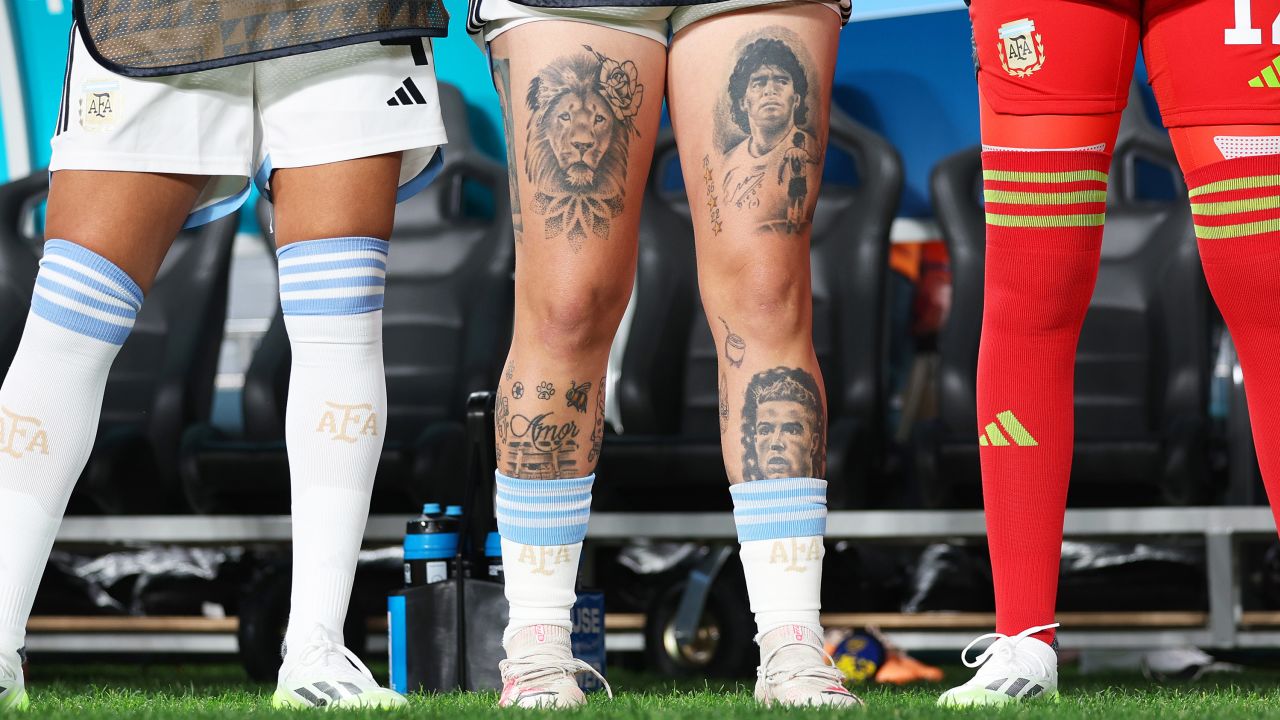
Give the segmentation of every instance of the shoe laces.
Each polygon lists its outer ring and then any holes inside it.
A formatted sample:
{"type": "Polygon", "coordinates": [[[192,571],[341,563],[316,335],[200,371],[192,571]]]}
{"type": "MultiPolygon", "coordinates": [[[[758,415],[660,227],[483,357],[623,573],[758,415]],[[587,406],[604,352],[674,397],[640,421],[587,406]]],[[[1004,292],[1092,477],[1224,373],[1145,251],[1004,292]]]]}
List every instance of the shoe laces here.
{"type": "Polygon", "coordinates": [[[301,651],[298,657],[298,663],[304,667],[312,667],[323,664],[332,667],[328,660],[338,659],[337,667],[343,669],[349,668],[355,670],[369,682],[376,684],[373,674],[354,652],[335,640],[331,634],[321,627],[317,627],[312,633],[307,644],[301,651]]]}
{"type": "Polygon", "coordinates": [[[533,653],[519,658],[502,660],[499,664],[500,673],[504,683],[516,680],[522,683],[535,683],[566,678],[573,678],[582,673],[591,673],[603,684],[609,698],[613,698],[611,687],[602,674],[589,664],[577,658],[566,658],[549,653],[533,653]]]}
{"type": "Polygon", "coordinates": [[[768,684],[775,685],[797,679],[813,680],[830,683],[843,687],[846,678],[843,672],[834,666],[834,660],[824,649],[802,640],[792,640],[778,645],[764,656],[757,672],[758,678],[768,684]],[[821,664],[808,663],[789,665],[784,663],[778,669],[771,669],[774,660],[781,651],[794,646],[802,647],[818,652],[825,661],[821,664]]]}
{"type": "MultiPolygon", "coordinates": [[[[993,660],[991,667],[996,668],[1012,666],[1020,670],[1035,670],[1026,664],[1017,653],[1017,647],[1024,640],[1037,633],[1059,627],[1059,623],[1030,627],[1013,636],[995,632],[982,635],[970,642],[962,651],[962,663],[969,668],[978,668],[993,660]],[[984,651],[971,661],[967,656],[974,646],[989,638],[993,640],[984,651]]],[[[1049,675],[1049,669],[1038,655],[1031,655],[1039,666],[1041,675],[1049,675]]]]}

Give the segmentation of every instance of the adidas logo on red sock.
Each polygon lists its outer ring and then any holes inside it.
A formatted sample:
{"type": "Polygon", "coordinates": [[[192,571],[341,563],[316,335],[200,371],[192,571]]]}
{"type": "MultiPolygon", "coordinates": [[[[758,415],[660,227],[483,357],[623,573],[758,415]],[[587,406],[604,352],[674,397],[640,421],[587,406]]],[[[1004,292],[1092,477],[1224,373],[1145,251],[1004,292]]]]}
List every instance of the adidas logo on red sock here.
{"type": "Polygon", "coordinates": [[[1038,443],[1026,428],[1011,411],[1006,410],[997,414],[997,422],[988,423],[984,429],[986,433],[978,435],[979,444],[983,447],[991,446],[1000,447],[1014,445],[1021,447],[1038,446],[1038,443]]]}

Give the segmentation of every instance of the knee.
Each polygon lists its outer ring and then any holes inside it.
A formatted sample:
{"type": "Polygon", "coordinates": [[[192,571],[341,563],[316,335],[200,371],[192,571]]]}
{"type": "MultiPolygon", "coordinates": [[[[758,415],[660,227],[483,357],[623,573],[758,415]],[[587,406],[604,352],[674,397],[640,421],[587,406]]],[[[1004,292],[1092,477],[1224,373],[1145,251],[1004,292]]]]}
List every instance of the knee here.
{"type": "Polygon", "coordinates": [[[812,291],[808,267],[795,270],[760,265],[745,268],[732,276],[718,279],[713,294],[722,300],[719,312],[733,314],[734,331],[757,342],[768,344],[788,344],[802,337],[807,340],[810,332],[812,305],[812,291]]]}
{"type": "Polygon", "coordinates": [[[567,284],[557,284],[541,287],[528,298],[519,321],[527,337],[547,352],[559,356],[575,356],[608,351],[630,297],[631,283],[586,282],[567,284]]]}

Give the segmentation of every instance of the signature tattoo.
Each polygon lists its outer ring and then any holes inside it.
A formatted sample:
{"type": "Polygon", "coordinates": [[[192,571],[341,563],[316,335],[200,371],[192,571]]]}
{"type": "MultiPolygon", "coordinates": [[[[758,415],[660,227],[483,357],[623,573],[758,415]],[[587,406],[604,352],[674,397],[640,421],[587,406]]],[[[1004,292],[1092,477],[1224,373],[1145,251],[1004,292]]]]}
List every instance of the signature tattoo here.
{"type": "Polygon", "coordinates": [[[592,445],[588,455],[588,463],[595,463],[599,458],[601,453],[604,434],[605,406],[605,378],[602,377],[597,387],[596,398],[596,408],[595,423],[591,437],[592,445]]]}
{"type": "Polygon", "coordinates": [[[524,394],[524,385],[520,382],[516,382],[512,387],[512,396],[516,399],[521,399],[524,394]]]}
{"type": "Polygon", "coordinates": [[[714,236],[718,236],[721,232],[722,228],[721,213],[716,192],[715,176],[711,164],[709,155],[704,155],[703,162],[703,179],[705,184],[710,218],[710,225],[714,236]]]}
{"type": "Polygon", "coordinates": [[[742,414],[743,479],[748,481],[768,478],[821,477],[825,472],[825,417],[822,393],[813,375],[800,368],[778,367],[754,374],[747,387],[742,414]]]}
{"type": "Polygon", "coordinates": [[[732,367],[737,368],[741,367],[744,359],[746,346],[745,341],[741,336],[733,332],[724,318],[717,316],[724,326],[726,331],[726,338],[724,344],[724,351],[725,357],[732,367]]]}
{"type": "Polygon", "coordinates": [[[565,392],[566,406],[577,410],[584,413],[586,412],[589,395],[592,383],[588,382],[578,386],[575,381],[571,380],[569,388],[565,392]]]}
{"type": "Polygon", "coordinates": [[[569,476],[576,472],[576,461],[572,457],[579,447],[576,439],[580,431],[575,421],[560,423],[550,421],[552,413],[538,414],[531,418],[521,414],[512,415],[509,425],[511,440],[507,457],[508,475],[528,479],[550,479],[569,476]]]}
{"type": "Polygon", "coordinates": [[[531,80],[525,101],[532,112],[526,127],[525,169],[529,182],[534,186],[533,206],[545,219],[546,238],[566,237],[573,251],[578,252],[589,234],[607,240],[613,219],[622,213],[629,141],[639,133],[634,120],[643,102],[645,86],[638,81],[638,69],[632,60],[617,61],[585,45],[586,52],[559,58],[544,68],[531,80]]]}
{"type": "Polygon", "coordinates": [[[515,239],[517,243],[522,243],[523,229],[522,212],[519,193],[519,186],[514,141],[513,98],[511,94],[510,69],[509,58],[494,56],[492,66],[495,86],[500,95],[500,101],[503,112],[503,120],[507,149],[507,163],[510,182],[512,220],[515,239]]]}
{"type": "Polygon", "coordinates": [[[748,212],[761,229],[792,235],[804,231],[811,223],[813,199],[820,183],[823,146],[810,112],[818,101],[818,92],[811,92],[811,84],[820,78],[800,39],[792,31],[772,26],[757,33],[737,49],[725,92],[718,104],[715,132],[724,172],[720,185],[726,207],[748,212]]]}
{"type": "Polygon", "coordinates": [[[718,400],[719,428],[722,436],[727,432],[729,411],[728,398],[727,377],[725,371],[721,370],[719,375],[718,394],[718,400]]]}

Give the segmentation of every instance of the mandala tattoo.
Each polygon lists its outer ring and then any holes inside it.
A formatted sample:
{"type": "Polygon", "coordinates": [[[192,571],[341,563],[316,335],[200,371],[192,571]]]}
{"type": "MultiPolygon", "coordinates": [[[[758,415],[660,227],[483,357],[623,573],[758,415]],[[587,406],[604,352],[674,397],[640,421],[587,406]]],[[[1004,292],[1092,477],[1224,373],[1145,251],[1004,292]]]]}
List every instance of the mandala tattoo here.
{"type": "Polygon", "coordinates": [[[811,112],[820,101],[816,89],[820,77],[800,38],[782,27],[768,27],[746,39],[735,52],[724,95],[717,104],[716,145],[720,151],[722,207],[731,212],[746,212],[762,230],[792,236],[808,229],[820,180],[824,146],[819,128],[814,125],[811,112]]]}
{"type": "Polygon", "coordinates": [[[822,393],[814,376],[800,368],[778,367],[754,375],[747,387],[742,414],[743,479],[747,481],[776,478],[808,477],[821,478],[825,473],[825,417],[822,393]]]}
{"type": "Polygon", "coordinates": [[[525,172],[533,188],[533,208],[544,217],[546,238],[566,237],[572,249],[578,252],[589,235],[607,240],[613,219],[622,212],[629,141],[639,133],[634,120],[643,102],[645,86],[638,81],[638,69],[632,60],[617,61],[584,45],[586,52],[559,58],[544,68],[531,81],[525,101],[532,112],[526,127],[525,172]]]}

